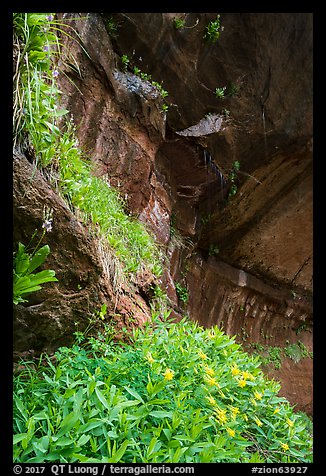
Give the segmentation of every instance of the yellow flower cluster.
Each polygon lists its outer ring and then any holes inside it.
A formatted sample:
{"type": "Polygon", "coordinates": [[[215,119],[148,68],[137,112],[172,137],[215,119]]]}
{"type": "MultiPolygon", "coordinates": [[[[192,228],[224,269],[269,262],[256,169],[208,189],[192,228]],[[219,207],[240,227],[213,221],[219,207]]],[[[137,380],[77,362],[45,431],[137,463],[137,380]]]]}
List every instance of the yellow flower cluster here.
{"type": "Polygon", "coordinates": [[[164,373],[164,375],[163,373],[165,379],[168,380],[172,380],[174,375],[174,371],[170,369],[167,369],[164,373]]]}
{"type": "Polygon", "coordinates": [[[227,420],[226,414],[226,410],[222,409],[217,406],[214,410],[215,410],[216,414],[216,417],[221,424],[224,424],[227,420]]]}
{"type": "Polygon", "coordinates": [[[206,398],[209,402],[210,404],[214,406],[215,404],[216,406],[216,400],[210,395],[208,396],[206,396],[206,398]]]}
{"type": "Polygon", "coordinates": [[[259,427],[263,425],[263,423],[256,417],[254,417],[254,420],[259,427]]]}
{"type": "Polygon", "coordinates": [[[287,443],[281,443],[281,446],[284,451],[290,450],[289,449],[289,447],[287,443]]]}
{"type": "Polygon", "coordinates": [[[214,376],[215,374],[214,368],[213,370],[211,367],[205,366],[204,369],[206,373],[210,376],[214,376]]]}
{"type": "Polygon", "coordinates": [[[233,376],[235,376],[241,373],[240,372],[240,371],[237,366],[232,366],[231,368],[231,372],[233,376]]]}
{"type": "Polygon", "coordinates": [[[229,428],[226,428],[227,433],[232,437],[236,436],[235,435],[235,431],[232,429],[228,427],[229,428]]]}
{"type": "Polygon", "coordinates": [[[255,378],[252,374],[246,371],[243,371],[242,374],[242,378],[245,380],[254,380],[255,378]]]}
{"type": "Polygon", "coordinates": [[[254,396],[256,400],[261,400],[262,398],[262,394],[256,391],[254,391],[254,396]]]}
{"type": "Polygon", "coordinates": [[[230,405],[229,407],[231,411],[233,419],[235,419],[237,415],[238,413],[239,415],[240,411],[238,407],[234,407],[230,405]]]}
{"type": "Polygon", "coordinates": [[[199,355],[203,360],[207,360],[208,358],[206,354],[204,354],[200,349],[198,353],[199,355]]]}
{"type": "Polygon", "coordinates": [[[216,382],[216,378],[205,375],[205,380],[210,386],[214,386],[219,387],[219,385],[217,381],[216,382]]]}

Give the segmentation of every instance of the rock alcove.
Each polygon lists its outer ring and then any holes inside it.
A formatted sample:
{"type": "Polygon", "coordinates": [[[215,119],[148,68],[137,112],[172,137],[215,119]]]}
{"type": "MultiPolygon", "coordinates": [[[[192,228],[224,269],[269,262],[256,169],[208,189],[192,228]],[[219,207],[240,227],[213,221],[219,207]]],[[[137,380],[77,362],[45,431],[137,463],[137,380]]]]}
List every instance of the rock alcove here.
{"type": "MultiPolygon", "coordinates": [[[[300,342],[312,352],[312,14],[306,13],[221,13],[223,30],[215,44],[203,40],[207,24],[216,17],[216,13],[68,13],[60,14],[62,22],[71,25],[79,35],[78,43],[70,36],[63,36],[62,43],[78,62],[79,72],[72,70],[63,56],[59,61],[62,105],[72,113],[81,145],[97,166],[97,173],[120,191],[125,198],[130,212],[150,228],[166,253],[168,266],[161,283],[169,296],[176,320],[184,313],[204,326],[218,325],[249,348],[252,343],[281,348],[300,342]],[[154,87],[121,64],[121,55],[127,55],[132,65],[149,74],[168,91],[168,112],[162,112],[162,99],[154,87]],[[181,282],[190,296],[186,304],[179,301],[175,285],[181,282]],[[109,17],[118,27],[113,37],[107,27],[109,17]],[[177,17],[185,20],[185,28],[176,29],[173,20],[177,17]],[[224,99],[216,97],[215,88],[226,87],[224,99]],[[234,184],[237,193],[231,193],[234,184]]],[[[53,208],[56,219],[55,231],[48,237],[52,252],[48,262],[60,280],[55,287],[44,287],[25,306],[16,306],[14,313],[14,349],[16,353],[51,351],[71,341],[76,320],[87,327],[86,313],[105,301],[118,324],[133,316],[140,324],[149,318],[148,288],[150,277],[141,280],[116,292],[103,263],[103,254],[97,241],[76,218],[41,173],[35,170],[24,154],[16,152],[14,159],[14,242],[27,241],[40,221],[44,204],[53,208]]],[[[281,381],[283,394],[300,409],[312,414],[312,358],[304,357],[298,362],[285,356],[279,370],[269,366],[268,373],[281,381]]]]}

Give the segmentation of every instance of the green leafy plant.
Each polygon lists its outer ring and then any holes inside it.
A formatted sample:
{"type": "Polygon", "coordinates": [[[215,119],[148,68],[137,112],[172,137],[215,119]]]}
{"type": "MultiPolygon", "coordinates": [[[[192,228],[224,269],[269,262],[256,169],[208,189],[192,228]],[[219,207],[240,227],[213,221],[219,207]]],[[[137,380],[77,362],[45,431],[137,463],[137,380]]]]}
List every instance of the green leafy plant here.
{"type": "MultiPolygon", "coordinates": [[[[159,93],[162,99],[165,99],[168,95],[168,91],[163,88],[162,84],[154,80],[152,80],[152,76],[151,75],[147,73],[142,71],[141,69],[136,66],[134,66],[132,70],[134,74],[140,77],[143,81],[147,81],[151,83],[156,89],[159,93]]],[[[123,60],[124,66],[124,68],[126,71],[129,66],[130,68],[130,62],[129,58],[125,55],[124,54],[121,58],[121,59],[125,57],[124,62],[123,60]]],[[[169,107],[167,103],[163,103],[161,109],[163,113],[167,112],[169,107]]]]}
{"type": "Polygon", "coordinates": [[[218,245],[211,244],[209,247],[209,256],[213,256],[219,254],[220,250],[218,245]]]}
{"type": "Polygon", "coordinates": [[[208,214],[201,217],[201,223],[204,225],[208,223],[209,223],[210,219],[211,221],[212,215],[210,214],[208,214]]]}
{"type": "Polygon", "coordinates": [[[206,329],[186,319],[177,323],[161,316],[139,328],[135,328],[130,344],[119,345],[113,341],[109,332],[84,341],[82,346],[76,344],[69,348],[61,347],[51,359],[45,355],[38,363],[20,362],[21,372],[14,377],[14,462],[29,463],[59,462],[64,463],[82,462],[149,463],[259,462],[270,463],[303,463],[312,461],[312,437],[310,420],[295,412],[286,399],[278,395],[280,384],[267,379],[260,369],[259,359],[244,352],[239,344],[216,327],[206,329]]]}
{"type": "Polygon", "coordinates": [[[233,196],[237,193],[238,188],[236,183],[237,179],[237,174],[240,168],[240,163],[239,161],[235,161],[228,175],[228,178],[231,184],[228,195],[228,199],[229,198],[233,196]]]}
{"type": "Polygon", "coordinates": [[[128,68],[130,64],[130,60],[128,56],[125,54],[124,53],[121,57],[121,62],[124,70],[126,71],[128,68]]]}
{"type": "MultiPolygon", "coordinates": [[[[32,252],[28,252],[28,247],[19,242],[17,251],[14,253],[13,268],[13,303],[16,304],[26,302],[25,295],[42,289],[42,285],[48,282],[53,282],[58,281],[53,270],[45,270],[34,273],[34,271],[42,265],[45,261],[50,252],[49,246],[45,245],[40,248],[39,246],[46,232],[50,230],[52,225],[52,218],[48,217],[43,224],[43,231],[41,237],[32,252]]],[[[35,232],[30,242],[32,241],[36,234],[35,232]]]]}
{"type": "Polygon", "coordinates": [[[307,358],[312,358],[313,355],[312,352],[309,352],[306,346],[299,340],[298,342],[291,344],[287,344],[289,345],[284,348],[284,352],[286,356],[290,358],[295,362],[297,363],[304,358],[309,357],[307,358]]]}
{"type": "Polygon", "coordinates": [[[223,31],[223,27],[221,25],[220,19],[220,15],[218,14],[215,20],[214,20],[210,22],[209,23],[206,28],[206,32],[204,36],[204,39],[211,43],[215,43],[218,39],[220,36],[220,32],[223,31]]]}
{"type": "Polygon", "coordinates": [[[276,369],[280,369],[282,365],[282,361],[284,357],[288,357],[292,359],[297,364],[301,359],[306,358],[313,358],[313,353],[309,351],[305,345],[299,340],[298,342],[282,347],[276,346],[263,345],[258,343],[251,343],[250,346],[251,348],[255,349],[256,353],[260,358],[263,366],[272,365],[276,369]]]}
{"type": "Polygon", "coordinates": [[[60,158],[60,178],[58,186],[67,201],[73,209],[77,209],[81,212],[84,222],[89,225],[93,223],[94,229],[107,239],[109,244],[115,252],[118,259],[123,263],[125,272],[129,274],[140,272],[146,269],[156,273],[162,273],[162,254],[153,237],[146,229],[143,224],[126,213],[124,202],[118,193],[103,180],[93,174],[91,165],[84,159],[76,138],[75,129],[72,123],[68,123],[66,130],[61,136],[58,146],[58,154],[60,158]]]}
{"type": "Polygon", "coordinates": [[[33,273],[34,270],[43,264],[50,251],[49,245],[45,245],[36,252],[35,254],[31,255],[25,252],[25,247],[22,243],[18,243],[18,249],[14,257],[13,286],[13,303],[16,304],[23,302],[27,302],[27,300],[22,297],[26,295],[41,289],[43,284],[48,282],[59,281],[55,277],[55,271],[51,270],[45,270],[33,273]]]}
{"type": "Polygon", "coordinates": [[[218,86],[215,90],[215,96],[219,99],[224,99],[225,95],[225,93],[226,87],[222,87],[218,88],[218,86]]]}
{"type": "Polygon", "coordinates": [[[77,32],[70,26],[55,19],[55,15],[51,13],[13,13],[14,48],[14,93],[13,116],[14,146],[23,141],[24,136],[27,132],[37,163],[44,167],[51,163],[55,154],[56,142],[60,133],[57,122],[58,118],[66,114],[68,110],[58,108],[59,98],[61,94],[57,85],[57,77],[61,74],[57,65],[57,59],[59,55],[65,63],[73,65],[74,69],[79,72],[78,64],[73,56],[69,51],[65,51],[65,61],[61,55],[61,44],[58,38],[58,33],[72,37],[69,30],[78,37],[77,32]]]}
{"type": "Polygon", "coordinates": [[[183,19],[175,17],[173,20],[174,27],[177,29],[181,29],[185,27],[185,19],[183,19]]]}
{"type": "Polygon", "coordinates": [[[178,282],[175,285],[176,292],[179,300],[185,304],[188,302],[189,298],[189,293],[186,287],[182,286],[182,284],[178,282]]]}
{"type": "Polygon", "coordinates": [[[106,21],[105,23],[108,34],[113,38],[117,38],[118,36],[118,27],[116,23],[111,16],[106,21]]]}
{"type": "Polygon", "coordinates": [[[227,89],[227,95],[230,97],[237,96],[239,93],[239,85],[238,87],[235,83],[231,82],[227,89]]]}

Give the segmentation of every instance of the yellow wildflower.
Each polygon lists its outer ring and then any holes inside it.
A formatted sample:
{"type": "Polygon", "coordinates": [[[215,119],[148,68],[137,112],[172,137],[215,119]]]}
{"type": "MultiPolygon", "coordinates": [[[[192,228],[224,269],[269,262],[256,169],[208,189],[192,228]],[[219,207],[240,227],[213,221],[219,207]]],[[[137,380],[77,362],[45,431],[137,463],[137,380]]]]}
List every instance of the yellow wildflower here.
{"type": "Polygon", "coordinates": [[[211,339],[215,337],[215,334],[213,330],[209,330],[207,334],[207,336],[210,340],[211,339]]]}
{"type": "Polygon", "coordinates": [[[205,354],[200,350],[199,351],[199,356],[204,360],[208,359],[207,355],[205,354]]]}
{"type": "Polygon", "coordinates": [[[224,424],[227,420],[226,415],[222,414],[218,414],[217,417],[218,421],[222,424],[224,424]]]}
{"type": "Polygon", "coordinates": [[[241,388],[245,387],[247,383],[246,380],[242,379],[241,379],[238,384],[241,388]]]}
{"type": "Polygon", "coordinates": [[[206,373],[211,376],[214,376],[215,374],[215,373],[214,369],[211,368],[207,366],[205,366],[205,369],[204,367],[206,373]]]}
{"type": "Polygon", "coordinates": [[[237,375],[241,372],[240,371],[236,366],[232,366],[234,367],[231,367],[231,371],[232,375],[236,376],[237,375]]]}
{"type": "Polygon", "coordinates": [[[216,405],[216,400],[210,395],[208,396],[206,396],[206,398],[209,402],[211,405],[216,405]]]}
{"type": "Polygon", "coordinates": [[[231,411],[235,418],[237,414],[241,412],[240,411],[238,407],[236,407],[230,406],[231,411]]]}
{"type": "Polygon", "coordinates": [[[295,422],[291,421],[288,417],[287,420],[286,420],[289,426],[292,427],[293,427],[294,423],[295,422]]]}
{"type": "Polygon", "coordinates": [[[170,369],[167,369],[164,373],[164,378],[167,380],[172,380],[174,375],[174,371],[170,369]]]}
{"type": "Polygon", "coordinates": [[[218,407],[214,409],[217,415],[216,416],[216,417],[219,421],[222,424],[226,422],[227,420],[226,414],[226,410],[225,409],[221,409],[218,407]]]}
{"type": "Polygon", "coordinates": [[[280,408],[278,407],[276,407],[273,413],[274,414],[278,413],[280,410],[280,408]]]}
{"type": "Polygon", "coordinates": [[[150,352],[147,352],[146,356],[147,360],[150,364],[154,362],[154,360],[150,352]]]}
{"type": "Polygon", "coordinates": [[[243,371],[242,374],[243,379],[246,380],[254,380],[255,378],[252,374],[246,371],[243,371]]]}
{"type": "Polygon", "coordinates": [[[256,391],[255,390],[254,395],[256,400],[261,400],[262,398],[262,394],[256,391]]]}
{"type": "Polygon", "coordinates": [[[262,422],[256,417],[254,417],[254,420],[259,427],[262,426],[262,422]]]}
{"type": "Polygon", "coordinates": [[[289,449],[289,447],[287,443],[281,443],[281,446],[284,451],[290,450],[289,449]]]}
{"type": "Polygon", "coordinates": [[[234,430],[230,428],[226,428],[226,430],[231,437],[234,437],[235,436],[235,432],[234,430]]]}
{"type": "Polygon", "coordinates": [[[248,421],[248,418],[246,414],[244,414],[243,417],[245,420],[246,421],[248,421]]]}
{"type": "Polygon", "coordinates": [[[219,386],[218,383],[214,377],[206,376],[205,374],[205,381],[211,386],[219,386]]]}

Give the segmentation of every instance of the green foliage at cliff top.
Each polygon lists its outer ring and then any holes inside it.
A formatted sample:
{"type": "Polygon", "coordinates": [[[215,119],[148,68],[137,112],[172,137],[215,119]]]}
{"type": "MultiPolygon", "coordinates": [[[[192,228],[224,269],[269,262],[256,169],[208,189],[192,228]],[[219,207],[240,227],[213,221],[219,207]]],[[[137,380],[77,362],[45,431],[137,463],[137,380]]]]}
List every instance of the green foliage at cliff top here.
{"type": "MultiPolygon", "coordinates": [[[[73,211],[79,214],[84,222],[92,231],[97,230],[99,237],[104,236],[128,275],[148,270],[158,277],[162,271],[162,254],[156,244],[154,237],[138,219],[131,216],[126,210],[125,203],[117,191],[102,179],[94,175],[93,168],[78,144],[76,130],[71,120],[64,120],[59,130],[58,118],[68,114],[68,110],[59,108],[61,94],[57,82],[61,72],[57,66],[56,58],[61,54],[62,46],[57,34],[75,36],[78,44],[78,33],[68,25],[58,21],[53,13],[15,13],[13,17],[14,35],[14,49],[16,57],[14,80],[14,146],[24,141],[26,134],[35,156],[35,162],[40,168],[44,169],[56,185],[73,211]]],[[[65,54],[78,70],[78,65],[72,55],[65,50],[65,54]]]]}

